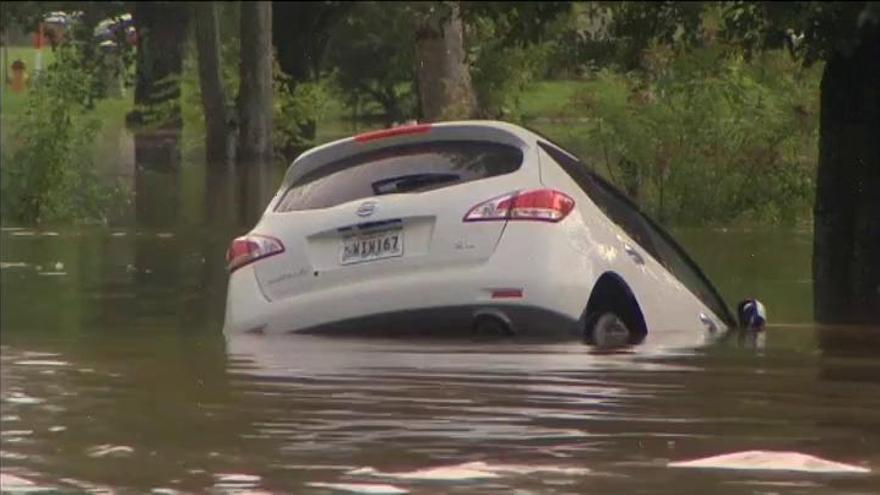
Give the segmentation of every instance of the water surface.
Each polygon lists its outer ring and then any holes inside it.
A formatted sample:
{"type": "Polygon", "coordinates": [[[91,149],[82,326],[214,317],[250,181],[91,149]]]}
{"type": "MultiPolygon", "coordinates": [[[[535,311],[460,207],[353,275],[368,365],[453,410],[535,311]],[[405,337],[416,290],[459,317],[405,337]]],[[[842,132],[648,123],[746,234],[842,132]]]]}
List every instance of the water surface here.
{"type": "Polygon", "coordinates": [[[32,229],[4,229],[0,237],[2,408],[2,471],[42,486],[72,491],[239,493],[244,490],[286,493],[330,493],[334,483],[379,483],[416,493],[856,493],[877,493],[880,477],[880,332],[871,329],[818,327],[810,323],[809,233],[682,230],[677,234],[730,301],[753,294],[766,302],[775,325],[759,340],[735,339],[710,348],[663,350],[644,348],[628,354],[598,355],[576,342],[525,344],[510,340],[391,340],[306,336],[237,338],[227,342],[221,332],[225,277],[221,259],[231,232],[174,224],[147,229],[86,228],[56,232],[32,229]],[[873,470],[871,474],[848,475],[671,468],[671,462],[748,450],[796,451],[873,470]],[[458,466],[452,477],[417,474],[412,471],[458,466]],[[487,471],[464,469],[481,462],[487,471]]]}

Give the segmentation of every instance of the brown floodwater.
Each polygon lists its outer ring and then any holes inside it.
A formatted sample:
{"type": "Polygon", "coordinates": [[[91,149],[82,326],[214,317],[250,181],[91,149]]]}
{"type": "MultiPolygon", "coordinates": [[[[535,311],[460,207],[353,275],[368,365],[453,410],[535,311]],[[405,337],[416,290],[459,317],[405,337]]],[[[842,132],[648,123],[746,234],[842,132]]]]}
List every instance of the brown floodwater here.
{"type": "Polygon", "coordinates": [[[880,330],[867,328],[829,328],[812,325],[808,232],[681,230],[676,233],[731,302],[751,294],[766,302],[773,325],[758,339],[736,338],[705,348],[640,347],[628,353],[596,354],[578,342],[523,343],[512,340],[336,338],[308,336],[225,338],[221,332],[225,285],[222,256],[231,233],[179,222],[157,228],[85,228],[57,231],[5,227],[0,235],[2,342],[0,346],[3,486],[11,492],[178,493],[345,493],[338,484],[367,484],[378,493],[562,493],[808,493],[880,493],[880,330]],[[752,450],[799,452],[871,471],[866,473],[828,473],[672,467],[669,463],[752,450]]]}

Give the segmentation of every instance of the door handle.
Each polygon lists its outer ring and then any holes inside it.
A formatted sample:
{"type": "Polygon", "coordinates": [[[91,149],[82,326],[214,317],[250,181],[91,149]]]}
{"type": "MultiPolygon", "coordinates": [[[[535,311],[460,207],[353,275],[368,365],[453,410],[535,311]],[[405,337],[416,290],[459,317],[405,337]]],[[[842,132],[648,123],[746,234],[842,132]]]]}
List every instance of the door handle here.
{"type": "Polygon", "coordinates": [[[709,332],[713,333],[717,331],[717,326],[713,320],[704,313],[701,312],[699,315],[699,318],[701,322],[706,328],[709,332]]]}
{"type": "Polygon", "coordinates": [[[643,256],[634,248],[625,242],[624,246],[624,250],[636,263],[643,266],[645,262],[643,256]]]}

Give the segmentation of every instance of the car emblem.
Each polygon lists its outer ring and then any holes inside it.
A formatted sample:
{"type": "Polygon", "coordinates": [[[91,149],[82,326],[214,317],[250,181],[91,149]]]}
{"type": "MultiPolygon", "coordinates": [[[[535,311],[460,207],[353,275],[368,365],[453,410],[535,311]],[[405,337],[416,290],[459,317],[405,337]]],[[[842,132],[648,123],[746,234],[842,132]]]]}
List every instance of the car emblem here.
{"type": "Polygon", "coordinates": [[[377,203],[373,201],[368,201],[361,204],[358,208],[356,212],[358,216],[363,217],[367,217],[373,214],[377,206],[377,203]]]}

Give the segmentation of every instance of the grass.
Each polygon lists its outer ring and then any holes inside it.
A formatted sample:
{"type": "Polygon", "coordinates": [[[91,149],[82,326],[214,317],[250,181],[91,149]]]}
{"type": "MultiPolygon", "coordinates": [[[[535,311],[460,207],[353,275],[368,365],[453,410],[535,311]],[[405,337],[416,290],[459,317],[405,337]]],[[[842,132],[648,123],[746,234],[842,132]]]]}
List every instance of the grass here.
{"type": "Polygon", "coordinates": [[[588,81],[539,81],[521,95],[520,107],[524,120],[540,118],[572,118],[576,116],[570,103],[573,96],[583,87],[590,84],[588,81]]]}

